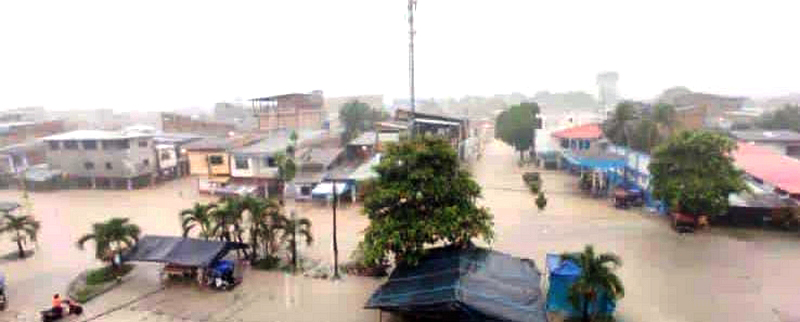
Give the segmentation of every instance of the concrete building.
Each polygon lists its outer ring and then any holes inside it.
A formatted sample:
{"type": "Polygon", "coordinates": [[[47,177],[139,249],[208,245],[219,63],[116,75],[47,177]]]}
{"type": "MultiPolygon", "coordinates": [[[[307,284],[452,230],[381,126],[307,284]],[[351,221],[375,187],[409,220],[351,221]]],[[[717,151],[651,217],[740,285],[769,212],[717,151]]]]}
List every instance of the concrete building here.
{"type": "Polygon", "coordinates": [[[679,106],[675,108],[676,114],[676,120],[680,128],[688,130],[697,130],[705,127],[707,116],[707,106],[703,105],[690,105],[686,106],[679,106]]]}
{"type": "Polygon", "coordinates": [[[326,119],[325,111],[323,107],[324,100],[322,91],[315,91],[309,94],[296,93],[273,96],[268,97],[256,98],[250,100],[253,112],[257,118],[257,131],[269,133],[284,130],[317,130],[322,129],[324,120],[326,119]]]}
{"type": "Polygon", "coordinates": [[[597,75],[597,80],[599,104],[603,110],[603,114],[606,115],[614,109],[619,100],[617,84],[619,77],[618,73],[614,72],[604,72],[597,75]]]}
{"type": "Polygon", "coordinates": [[[125,188],[130,189],[149,185],[155,180],[156,164],[156,159],[153,147],[153,136],[148,134],[115,132],[94,130],[79,130],[46,137],[42,139],[47,143],[47,162],[51,168],[63,171],[73,184],[83,187],[125,188]]]}
{"type": "Polygon", "coordinates": [[[788,130],[744,130],[742,131],[731,131],[729,135],[740,141],[752,144],[769,149],[778,154],[792,157],[800,159],[800,133],[788,130]]]}
{"type": "MultiPolygon", "coordinates": [[[[285,152],[290,143],[288,134],[280,132],[254,143],[231,150],[231,175],[233,183],[254,186],[263,191],[268,195],[274,195],[280,193],[278,185],[279,179],[276,155],[285,152]]],[[[326,135],[326,131],[304,131],[298,132],[296,154],[299,163],[305,149],[309,148],[309,143],[324,142],[319,139],[326,135]]],[[[298,164],[298,169],[302,168],[302,164],[298,164]]]]}
{"type": "Polygon", "coordinates": [[[744,97],[733,97],[697,92],[693,92],[684,87],[677,87],[666,90],[658,99],[658,102],[672,105],[684,109],[697,108],[701,109],[692,113],[704,113],[703,120],[703,127],[712,128],[724,128],[731,123],[726,119],[728,112],[741,111],[749,106],[751,101],[744,97]]]}
{"type": "Polygon", "coordinates": [[[216,103],[213,111],[214,121],[230,124],[233,124],[237,131],[249,131],[257,129],[257,120],[253,113],[252,109],[246,106],[242,102],[238,101],[236,102],[224,102],[216,103]]]}
{"type": "Polygon", "coordinates": [[[154,136],[154,141],[158,163],[158,175],[159,179],[164,180],[186,176],[190,174],[190,163],[184,146],[192,142],[202,139],[204,137],[194,134],[172,133],[159,133],[154,136]]]}
{"type": "Polygon", "coordinates": [[[194,117],[174,113],[162,112],[160,118],[158,128],[165,133],[190,133],[214,136],[226,136],[235,131],[235,127],[232,123],[227,123],[204,120],[194,117]]]}
{"type": "Polygon", "coordinates": [[[187,144],[181,149],[186,151],[186,155],[189,163],[190,174],[211,177],[223,177],[228,178],[231,173],[231,157],[230,152],[234,149],[254,143],[258,139],[251,137],[234,137],[230,138],[205,138],[187,144]]]}
{"type": "Polygon", "coordinates": [[[46,110],[42,107],[22,107],[1,111],[0,112],[0,122],[6,123],[7,122],[42,122],[48,119],[46,117],[46,110]]]}

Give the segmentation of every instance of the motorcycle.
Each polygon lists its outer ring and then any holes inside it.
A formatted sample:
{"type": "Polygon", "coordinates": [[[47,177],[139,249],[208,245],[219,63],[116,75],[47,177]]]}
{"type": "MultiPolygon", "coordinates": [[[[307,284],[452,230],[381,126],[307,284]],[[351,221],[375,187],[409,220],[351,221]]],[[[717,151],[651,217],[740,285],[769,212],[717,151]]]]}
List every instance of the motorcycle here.
{"type": "Polygon", "coordinates": [[[81,315],[84,309],[77,303],[73,301],[69,300],[66,303],[69,309],[65,312],[63,308],[53,308],[49,310],[41,311],[42,322],[50,322],[59,320],[69,315],[81,315]]]}

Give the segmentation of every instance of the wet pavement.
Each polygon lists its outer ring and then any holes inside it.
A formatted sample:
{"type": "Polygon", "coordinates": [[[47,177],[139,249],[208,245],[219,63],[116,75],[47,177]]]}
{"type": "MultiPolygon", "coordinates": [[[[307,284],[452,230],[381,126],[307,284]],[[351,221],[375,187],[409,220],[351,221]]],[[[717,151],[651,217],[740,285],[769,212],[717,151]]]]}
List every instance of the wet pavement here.
{"type": "MultiPolygon", "coordinates": [[[[495,249],[535,260],[541,271],[545,254],[579,250],[587,243],[593,243],[597,251],[611,251],[620,255],[625,263],[619,273],[626,287],[626,297],[620,301],[617,317],[621,321],[800,321],[800,280],[794,272],[800,267],[800,238],[797,234],[745,229],[717,228],[691,235],[680,235],[673,232],[664,218],[638,210],[619,210],[612,207],[609,200],[588,197],[577,191],[577,178],[561,172],[542,171],[548,206],[543,212],[536,209],[533,196],[523,184],[520,173],[536,169],[518,169],[511,149],[500,143],[492,143],[472,170],[484,189],[482,203],[495,214],[495,249]]],[[[163,288],[157,276],[157,265],[143,264],[137,267],[128,282],[87,304],[85,317],[100,321],[378,321],[378,313],[361,309],[369,295],[382,281],[370,278],[348,277],[338,283],[275,272],[247,271],[243,285],[230,292],[217,292],[190,285],[170,284],[163,288]]],[[[192,178],[138,191],[65,191],[33,194],[35,214],[43,223],[38,253],[26,260],[0,264],[8,279],[10,300],[9,311],[0,314],[0,321],[16,321],[19,314],[31,321],[38,310],[46,307],[53,292],[63,291],[70,279],[83,269],[100,265],[89,250],[80,252],[73,244],[78,237],[89,230],[91,223],[115,216],[131,217],[148,234],[177,235],[180,231],[177,213],[197,200],[212,200],[196,194],[192,178]]],[[[332,263],[330,231],[332,223],[330,207],[304,204],[299,214],[312,220],[315,244],[301,251],[306,257],[332,263]]],[[[360,239],[367,222],[356,205],[338,211],[340,263],[344,261],[360,239]]],[[[0,200],[18,200],[20,193],[16,191],[0,191],[0,200]]],[[[14,244],[0,238],[0,252],[13,251],[14,244]]]]}

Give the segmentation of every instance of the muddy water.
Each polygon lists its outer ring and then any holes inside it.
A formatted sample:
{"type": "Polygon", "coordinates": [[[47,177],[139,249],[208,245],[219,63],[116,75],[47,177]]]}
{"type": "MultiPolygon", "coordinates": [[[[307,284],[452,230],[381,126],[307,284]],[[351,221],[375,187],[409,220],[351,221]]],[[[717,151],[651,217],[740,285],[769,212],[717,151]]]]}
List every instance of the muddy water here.
{"type": "Polygon", "coordinates": [[[484,203],[495,214],[496,232],[495,249],[534,259],[541,266],[546,253],[580,250],[584,244],[593,243],[598,251],[612,251],[623,257],[624,265],[619,272],[626,287],[626,296],[619,304],[618,318],[623,321],[786,321],[800,319],[800,279],[792,273],[800,267],[800,239],[797,234],[780,233],[751,230],[715,229],[693,235],[681,236],[672,232],[663,218],[638,211],[623,211],[613,208],[608,200],[590,198],[577,192],[577,178],[558,172],[543,172],[544,187],[549,200],[545,211],[536,210],[533,195],[526,191],[520,176],[523,171],[513,167],[512,153],[507,146],[497,143],[488,146],[484,160],[490,161],[475,167],[475,175],[484,187],[484,203]]]}
{"type": "MultiPolygon", "coordinates": [[[[504,144],[489,144],[483,160],[473,167],[474,175],[484,188],[481,203],[491,209],[495,216],[494,248],[519,256],[532,258],[541,267],[546,253],[580,250],[585,243],[593,243],[598,251],[612,251],[623,257],[624,265],[619,272],[626,287],[626,296],[619,304],[618,318],[624,321],[800,321],[800,278],[795,277],[800,264],[800,239],[797,235],[751,230],[714,229],[693,235],[681,236],[672,232],[663,218],[636,211],[621,211],[613,208],[608,200],[590,198],[577,192],[577,178],[558,172],[543,172],[544,187],[549,200],[546,210],[537,211],[533,197],[523,185],[512,151],[504,144]]],[[[127,216],[142,227],[145,233],[174,235],[180,232],[177,212],[197,200],[211,200],[195,194],[191,180],[183,180],[155,188],[136,191],[68,191],[33,194],[37,217],[44,222],[38,254],[25,261],[0,264],[9,279],[12,310],[32,311],[47,306],[50,293],[63,289],[70,278],[86,267],[98,265],[90,251],[78,251],[73,242],[89,229],[90,224],[114,216],[127,216]]],[[[377,313],[360,308],[378,284],[379,280],[350,277],[337,283],[269,272],[249,271],[241,287],[230,293],[217,293],[190,286],[171,285],[165,290],[104,317],[100,321],[377,321],[377,313]]],[[[300,215],[312,219],[315,244],[302,249],[302,255],[332,263],[331,246],[332,217],[330,207],[299,204],[300,215]]],[[[157,287],[153,265],[141,265],[136,276],[145,276],[87,304],[87,310],[95,314],[157,287]]],[[[338,210],[338,238],[341,263],[350,255],[368,222],[357,206],[338,210]]],[[[20,194],[15,191],[0,192],[0,200],[17,200],[20,194]]],[[[14,244],[0,239],[0,250],[11,251],[14,244]]],[[[0,321],[13,316],[13,312],[0,314],[0,321]]]]}
{"type": "MultiPolygon", "coordinates": [[[[15,312],[34,312],[49,306],[51,295],[56,292],[63,292],[71,279],[84,269],[101,265],[93,257],[93,245],[89,243],[86,251],[79,250],[75,245],[76,240],[85,233],[89,233],[92,223],[102,221],[112,217],[129,217],[132,222],[140,226],[145,234],[160,234],[175,235],[180,233],[179,211],[190,206],[195,200],[209,200],[196,194],[193,180],[185,179],[150,188],[134,191],[105,191],[79,190],[31,193],[35,218],[43,222],[34,256],[22,261],[6,262],[0,265],[0,269],[6,275],[10,302],[8,315],[15,312]]],[[[5,190],[0,192],[0,200],[19,201],[21,195],[19,191],[5,190]]],[[[1,236],[0,241],[0,253],[6,253],[16,249],[7,236],[1,236]]]]}

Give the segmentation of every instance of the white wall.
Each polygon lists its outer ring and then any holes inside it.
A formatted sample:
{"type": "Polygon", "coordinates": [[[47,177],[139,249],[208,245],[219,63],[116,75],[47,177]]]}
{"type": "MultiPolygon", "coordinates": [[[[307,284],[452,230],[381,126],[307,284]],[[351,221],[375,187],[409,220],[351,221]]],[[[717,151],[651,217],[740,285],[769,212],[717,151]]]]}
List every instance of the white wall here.
{"type": "Polygon", "coordinates": [[[231,159],[231,175],[234,177],[253,177],[255,170],[255,162],[254,158],[250,157],[246,157],[247,163],[247,169],[241,169],[237,167],[237,159],[243,158],[245,157],[239,157],[233,156],[231,159]]]}

